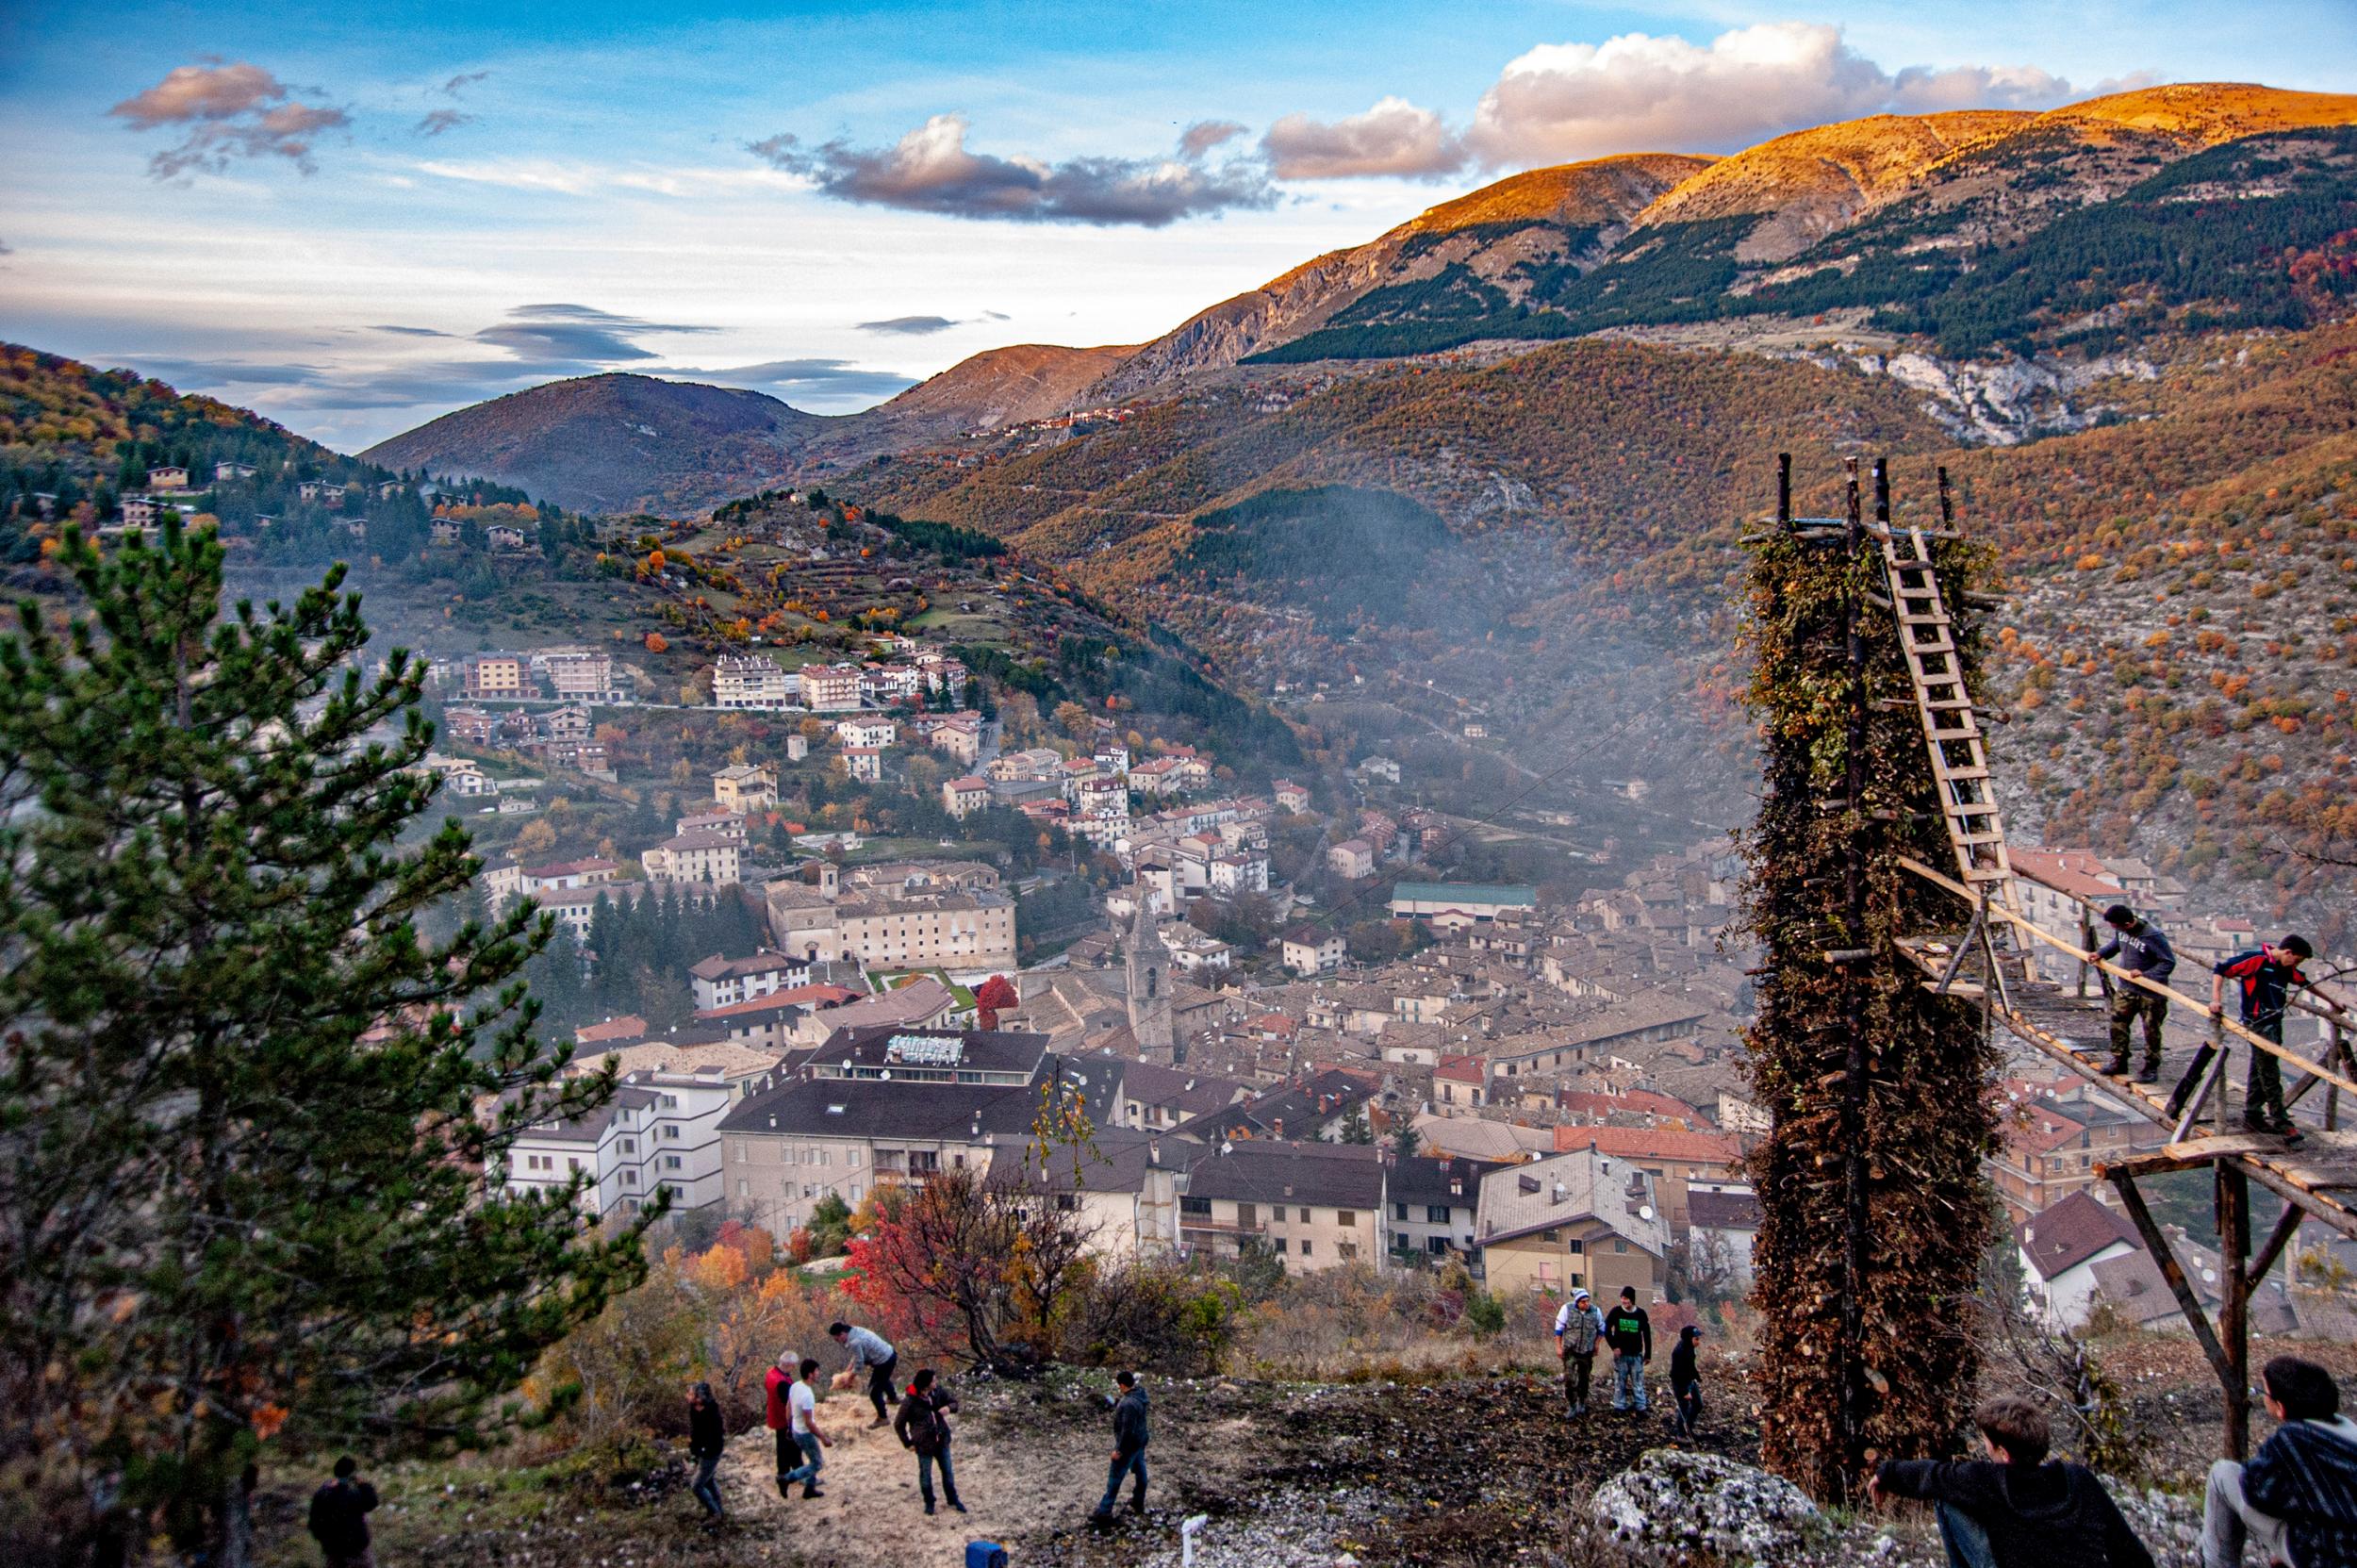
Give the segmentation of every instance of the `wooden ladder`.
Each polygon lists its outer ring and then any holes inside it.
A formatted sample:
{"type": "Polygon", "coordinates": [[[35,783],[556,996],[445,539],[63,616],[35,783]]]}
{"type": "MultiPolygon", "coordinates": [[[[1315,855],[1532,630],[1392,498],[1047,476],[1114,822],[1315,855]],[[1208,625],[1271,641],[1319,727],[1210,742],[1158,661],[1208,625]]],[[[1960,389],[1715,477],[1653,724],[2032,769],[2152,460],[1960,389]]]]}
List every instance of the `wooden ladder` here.
{"type": "Polygon", "coordinates": [[[1923,729],[1931,767],[1961,881],[2016,915],[2020,913],[2001,816],[1973,701],[1964,680],[1951,621],[1921,530],[1869,522],[1866,530],[1880,540],[1891,602],[1923,729]]]}

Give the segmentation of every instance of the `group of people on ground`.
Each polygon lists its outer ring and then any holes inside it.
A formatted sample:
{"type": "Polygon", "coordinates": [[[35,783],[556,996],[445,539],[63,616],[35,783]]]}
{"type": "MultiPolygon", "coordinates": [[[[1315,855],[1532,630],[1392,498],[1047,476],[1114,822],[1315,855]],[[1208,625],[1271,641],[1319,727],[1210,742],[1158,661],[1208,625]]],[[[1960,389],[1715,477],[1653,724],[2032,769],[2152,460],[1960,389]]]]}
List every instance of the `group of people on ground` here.
{"type": "MultiPolygon", "coordinates": [[[[2311,983],[2300,966],[2314,956],[2313,946],[2297,933],[2276,942],[2235,953],[2213,966],[2210,1015],[2222,1019],[2225,985],[2232,980],[2237,986],[2241,1024],[2252,1032],[2281,1047],[2291,991],[2311,983]]],[[[2143,1048],[2136,1081],[2154,1085],[2159,1080],[2168,998],[2130,982],[2115,987],[2109,1011],[2110,1060],[2106,1070],[2115,1077],[2128,1076],[2134,1034],[2140,1023],[2143,1048]]],[[[2153,985],[2166,985],[2176,967],[2176,953],[2156,921],[2122,902],[2107,908],[2102,918],[2113,934],[2094,955],[2153,985]]],[[[2288,1115],[2279,1058],[2253,1048],[2247,1075],[2243,1119],[2246,1130],[2299,1141],[2303,1134],[2288,1115]]],[[[2169,1105],[2172,1115],[2181,1111],[2211,1063],[2213,1048],[2205,1044],[2175,1089],[2169,1105]]]]}
{"type": "MultiPolygon", "coordinates": [[[[1898,1497],[1932,1502],[1951,1568],[2152,1568],[2153,1560],[2095,1475],[2085,1466],[2048,1459],[2052,1434],[2044,1414],[2028,1399],[2008,1395],[1987,1401],[1973,1413],[1987,1457],[1978,1460],[1885,1461],[1867,1481],[1870,1500],[1898,1497]]],[[[2357,1561],[2357,1423],[2340,1414],[2338,1388],[2327,1368],[2288,1355],[2266,1363],[2261,1389],[2266,1411],[2280,1425],[2247,1463],[2219,1460],[2208,1474],[2201,1543],[2202,1568],[2240,1568],[2246,1543],[2258,1545],[2266,1562],[2292,1568],[2342,1568],[2357,1561]]]]}
{"type": "MultiPolygon", "coordinates": [[[[1601,1347],[1609,1347],[1613,1358],[1613,1411],[1642,1413],[1650,1409],[1644,1372],[1655,1351],[1650,1315],[1637,1302],[1634,1287],[1623,1287],[1616,1306],[1608,1312],[1598,1310],[1589,1290],[1577,1288],[1558,1311],[1554,1323],[1569,1413],[1575,1417],[1588,1413],[1595,1360],[1601,1347]]],[[[1682,1437],[1692,1437],[1702,1410],[1697,1356],[1701,1329],[1690,1325],[1682,1329],[1671,1359],[1670,1377],[1674,1407],[1672,1427],[1682,1437]]]]}
{"type": "MultiPolygon", "coordinates": [[[[916,1370],[903,1396],[893,1385],[898,1359],[894,1346],[869,1329],[837,1321],[829,1335],[850,1353],[841,1382],[849,1386],[864,1371],[867,1376],[866,1396],[876,1411],[870,1428],[891,1425],[902,1444],[916,1457],[919,1493],[926,1515],[933,1515],[941,1504],[961,1514],[968,1511],[958,1492],[953,1461],[953,1429],[948,1417],[959,1411],[959,1400],[931,1367],[916,1370]]],[[[817,1479],[825,1462],[824,1450],[834,1444],[817,1419],[819,1361],[783,1353],[765,1378],[766,1427],[775,1434],[777,1485],[781,1497],[791,1499],[797,1484],[804,1500],[824,1497],[817,1479]]],[[[1130,1511],[1144,1514],[1147,1477],[1146,1455],[1150,1434],[1148,1395],[1135,1374],[1125,1369],[1115,1376],[1120,1392],[1111,1402],[1114,1446],[1105,1494],[1093,1518],[1111,1519],[1124,1480],[1134,1478],[1130,1511]]],[[[716,1527],[727,1515],[716,1476],[727,1438],[720,1406],[708,1381],[691,1388],[689,1405],[689,1454],[697,1465],[690,1490],[716,1527]]],[[[356,1561],[340,1563],[331,1553],[329,1568],[365,1568],[356,1561]]]]}

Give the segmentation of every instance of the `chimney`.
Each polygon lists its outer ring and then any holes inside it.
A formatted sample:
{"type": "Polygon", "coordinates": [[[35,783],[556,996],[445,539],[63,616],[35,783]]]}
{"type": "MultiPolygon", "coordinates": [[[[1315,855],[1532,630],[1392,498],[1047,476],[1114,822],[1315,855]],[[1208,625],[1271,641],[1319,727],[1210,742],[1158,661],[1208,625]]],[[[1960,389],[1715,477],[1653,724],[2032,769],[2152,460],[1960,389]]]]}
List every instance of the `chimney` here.
{"type": "Polygon", "coordinates": [[[1148,1162],[1150,1165],[1160,1166],[1160,1146],[1159,1139],[1149,1139],[1148,1153],[1148,1162]]]}

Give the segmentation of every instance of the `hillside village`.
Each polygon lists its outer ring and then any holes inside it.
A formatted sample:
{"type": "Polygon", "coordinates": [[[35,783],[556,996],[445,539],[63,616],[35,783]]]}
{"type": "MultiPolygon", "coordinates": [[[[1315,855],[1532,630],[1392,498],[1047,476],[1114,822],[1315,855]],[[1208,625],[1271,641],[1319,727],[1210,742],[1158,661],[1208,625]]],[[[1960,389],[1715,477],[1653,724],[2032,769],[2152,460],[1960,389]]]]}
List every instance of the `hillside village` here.
{"type": "MultiPolygon", "coordinates": [[[[1395,765],[1376,754],[1334,784],[1276,778],[1265,794],[1224,793],[1207,759],[1184,744],[1135,755],[1116,733],[1005,751],[999,723],[959,702],[986,693],[962,662],[898,638],[864,663],[805,664],[790,679],[757,655],[720,661],[717,704],[784,718],[775,756],[719,767],[659,838],[605,856],[494,865],[482,881],[495,905],[524,899],[558,918],[594,966],[596,931],[649,896],[749,912],[752,942],[695,956],[673,980],[694,1009],[670,1020],[623,1014],[579,1026],[574,1071],[617,1067],[624,1092],[592,1120],[540,1129],[518,1144],[508,1179],[526,1190],[588,1173],[584,1201],[618,1219],[655,1197],[786,1239],[810,1237],[885,1187],[960,1167],[1020,1173],[1043,1096],[1069,1095],[1094,1131],[1080,1175],[1055,1176],[1102,1247],[1131,1255],[1274,1259],[1290,1274],[1363,1262],[1413,1269],[1456,1263],[1502,1295],[1633,1284],[1650,1300],[1730,1298],[1745,1289],[1758,1211],[1745,1159],[1769,1120],[1751,1099],[1739,1043],[1752,1008],[1737,858],[1706,840],[1563,898],[1439,872],[1463,825],[1429,809],[1376,805],[1395,765]],[[781,816],[797,771],[823,766],[868,788],[911,791],[910,760],[939,758],[941,819],[956,827],[1000,811],[1072,846],[1069,865],[1002,870],[983,842],[954,857],[878,853],[855,833],[815,831],[781,816]],[[1070,893],[1056,950],[1027,963],[1020,900],[1047,885],[1070,893]]],[[[2132,1230],[2100,1201],[2097,1161],[2158,1147],[2167,1132],[2085,1083],[2025,1058],[2008,1069],[2003,1153],[1989,1166],[2035,1296],[2074,1327],[2100,1304],[2166,1329],[2175,1310],[2132,1230]]],[[[508,743],[593,771],[585,702],[613,695],[606,655],[561,650],[461,659],[450,673],[470,701],[445,710],[457,748],[508,743]],[[533,686],[541,707],[499,706],[533,686]]],[[[2089,906],[2127,899],[2167,921],[2185,963],[2205,965],[2254,939],[2249,918],[2193,908],[2184,886],[2137,860],[2025,846],[2015,856],[2033,919],[2076,942],[2089,906]]],[[[2273,1287],[2263,1298],[2286,1326],[2342,1322],[2333,1301],[2273,1287]]],[[[433,759],[462,798],[491,786],[461,757],[433,759]]]]}

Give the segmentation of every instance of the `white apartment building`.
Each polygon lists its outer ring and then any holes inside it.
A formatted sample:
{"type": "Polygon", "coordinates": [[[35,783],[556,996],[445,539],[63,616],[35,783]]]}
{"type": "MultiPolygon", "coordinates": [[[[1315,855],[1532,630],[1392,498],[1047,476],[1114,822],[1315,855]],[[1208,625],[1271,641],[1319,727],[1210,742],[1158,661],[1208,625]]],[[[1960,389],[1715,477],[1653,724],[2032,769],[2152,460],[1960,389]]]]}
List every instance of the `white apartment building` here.
{"type": "Polygon", "coordinates": [[[611,655],[601,652],[550,653],[543,661],[553,695],[560,700],[588,703],[611,704],[625,701],[625,694],[618,688],[615,676],[615,666],[611,655]]]}
{"type": "Polygon", "coordinates": [[[700,832],[680,834],[642,852],[641,859],[649,879],[660,882],[721,884],[734,884],[740,878],[741,837],[721,832],[700,832]]]}
{"type": "Polygon", "coordinates": [[[668,1196],[675,1209],[700,1208],[722,1199],[720,1121],[735,1099],[734,1086],[717,1071],[697,1074],[641,1072],[623,1078],[613,1099],[600,1111],[574,1120],[538,1123],[519,1134],[509,1152],[507,1186],[518,1192],[561,1188],[579,1172],[588,1176],[581,1199],[584,1208],[602,1217],[628,1216],[659,1196],[668,1196]]]}

